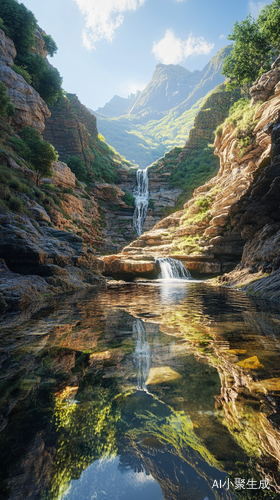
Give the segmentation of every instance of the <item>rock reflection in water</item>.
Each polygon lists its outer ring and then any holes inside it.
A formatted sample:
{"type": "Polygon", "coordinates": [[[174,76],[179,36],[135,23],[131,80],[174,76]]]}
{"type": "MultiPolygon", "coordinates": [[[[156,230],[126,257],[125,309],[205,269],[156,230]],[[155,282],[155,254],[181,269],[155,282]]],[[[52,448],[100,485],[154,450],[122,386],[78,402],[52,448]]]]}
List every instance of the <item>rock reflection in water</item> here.
{"type": "MultiPolygon", "coordinates": [[[[280,315],[277,309],[271,311],[247,297],[230,290],[208,287],[204,284],[189,282],[174,299],[176,288],[169,289],[171,302],[162,299],[162,289],[157,285],[120,285],[118,289],[105,290],[95,295],[80,295],[64,298],[36,313],[30,319],[3,324],[0,343],[1,363],[1,430],[1,495],[8,500],[42,499],[46,500],[90,498],[96,493],[101,500],[102,485],[105,475],[109,486],[118,483],[119,489],[115,488],[116,499],[138,498],[176,500],[214,498],[243,498],[240,492],[214,492],[211,487],[214,479],[224,479],[229,471],[233,477],[266,478],[278,491],[279,477],[280,422],[278,410],[280,379],[279,357],[280,341],[280,315]],[[263,367],[252,370],[237,364],[255,356],[263,367]],[[148,391],[135,391],[135,385],[148,391]],[[111,469],[112,481],[106,475],[111,469]],[[104,476],[98,472],[104,467],[104,476]]],[[[271,489],[269,499],[280,498],[271,489]]],[[[264,498],[262,492],[258,490],[258,498],[264,498]]]]}

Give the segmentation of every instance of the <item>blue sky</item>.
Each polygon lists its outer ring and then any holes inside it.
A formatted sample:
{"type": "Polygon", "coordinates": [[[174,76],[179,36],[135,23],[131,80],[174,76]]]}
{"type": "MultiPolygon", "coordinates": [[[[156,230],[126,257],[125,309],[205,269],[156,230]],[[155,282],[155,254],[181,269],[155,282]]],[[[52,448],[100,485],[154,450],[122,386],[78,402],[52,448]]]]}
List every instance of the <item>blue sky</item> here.
{"type": "Polygon", "coordinates": [[[143,88],[149,81],[157,63],[161,62],[165,64],[179,64],[191,70],[202,69],[213,56],[223,47],[228,44],[227,35],[231,32],[234,22],[243,20],[250,11],[255,17],[261,8],[272,1],[243,0],[58,0],[21,0],[35,15],[41,28],[53,37],[58,46],[58,53],[49,61],[59,70],[63,80],[63,88],[68,92],[77,94],[82,103],[94,110],[102,106],[116,94],[125,97],[130,93],[143,88]]]}

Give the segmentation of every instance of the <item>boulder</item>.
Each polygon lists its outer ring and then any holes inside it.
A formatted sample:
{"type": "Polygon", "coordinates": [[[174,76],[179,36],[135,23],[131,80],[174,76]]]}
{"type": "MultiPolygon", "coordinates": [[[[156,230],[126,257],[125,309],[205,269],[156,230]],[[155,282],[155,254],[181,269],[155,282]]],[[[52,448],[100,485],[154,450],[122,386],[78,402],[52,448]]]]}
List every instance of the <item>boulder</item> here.
{"type": "Polygon", "coordinates": [[[153,260],[136,260],[123,257],[119,255],[113,255],[111,256],[107,256],[101,257],[105,264],[105,275],[113,276],[117,276],[128,275],[134,277],[155,277],[159,274],[160,270],[159,265],[153,260]]]}
{"type": "Polygon", "coordinates": [[[75,175],[67,165],[66,163],[59,161],[55,161],[57,162],[53,162],[52,166],[53,172],[53,176],[50,178],[44,178],[43,181],[44,183],[48,183],[67,188],[71,187],[74,188],[76,187],[76,177],[75,175]]]}

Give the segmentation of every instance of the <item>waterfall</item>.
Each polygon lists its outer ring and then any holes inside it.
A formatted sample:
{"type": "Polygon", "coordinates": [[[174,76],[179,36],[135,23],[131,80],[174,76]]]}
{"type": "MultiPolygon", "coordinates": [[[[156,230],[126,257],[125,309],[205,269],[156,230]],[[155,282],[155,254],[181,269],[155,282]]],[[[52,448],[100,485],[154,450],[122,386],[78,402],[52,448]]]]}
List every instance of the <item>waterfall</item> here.
{"type": "Polygon", "coordinates": [[[150,369],[151,363],[151,355],[149,345],[146,339],[146,331],[144,323],[140,319],[136,319],[133,323],[133,336],[135,340],[136,344],[134,353],[133,358],[133,362],[137,372],[137,389],[147,391],[145,383],[150,369]]]}
{"type": "Polygon", "coordinates": [[[148,181],[148,167],[145,169],[138,169],[136,173],[137,186],[133,194],[135,198],[135,207],[133,217],[133,223],[134,227],[139,237],[142,233],[142,230],[146,217],[149,200],[148,181]]]}
{"type": "Polygon", "coordinates": [[[160,264],[161,273],[159,277],[165,280],[180,279],[184,280],[188,280],[192,279],[192,277],[190,273],[179,260],[174,259],[170,258],[159,258],[155,260],[160,264]]]}

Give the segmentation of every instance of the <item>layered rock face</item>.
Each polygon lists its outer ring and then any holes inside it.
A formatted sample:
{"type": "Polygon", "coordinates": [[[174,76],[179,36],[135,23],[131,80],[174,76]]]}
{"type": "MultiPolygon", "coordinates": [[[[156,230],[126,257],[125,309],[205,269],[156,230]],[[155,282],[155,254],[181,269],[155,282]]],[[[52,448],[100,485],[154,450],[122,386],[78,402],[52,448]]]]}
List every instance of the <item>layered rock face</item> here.
{"type": "MultiPolygon", "coordinates": [[[[221,136],[216,136],[215,153],[220,157],[220,168],[216,177],[194,191],[193,198],[184,205],[184,210],[175,213],[157,223],[153,230],[145,233],[123,250],[122,259],[137,260],[144,257],[172,257],[181,260],[190,271],[202,273],[215,273],[231,271],[241,261],[238,269],[243,280],[248,273],[264,273],[277,272],[279,265],[279,213],[278,160],[280,156],[278,115],[280,108],[280,88],[278,67],[275,63],[273,69],[261,78],[252,91],[254,98],[252,105],[263,98],[265,92],[269,96],[267,101],[257,106],[253,120],[256,124],[254,128],[251,144],[242,150],[234,126],[229,124],[224,127],[221,136]],[[259,98],[256,96],[259,88],[259,98]]],[[[225,280],[234,280],[233,275],[229,275],[225,280]]],[[[251,274],[250,281],[255,276],[251,274]]]]}
{"type": "Polygon", "coordinates": [[[165,212],[169,210],[174,210],[179,197],[183,190],[179,188],[171,188],[169,180],[170,181],[171,172],[166,167],[162,173],[163,162],[159,161],[157,168],[148,168],[149,186],[149,192],[150,204],[154,208],[148,208],[146,219],[143,227],[143,231],[149,231],[162,219],[165,212]]]}
{"type": "Polygon", "coordinates": [[[61,160],[65,161],[70,156],[78,156],[86,165],[90,165],[90,161],[95,158],[89,148],[90,144],[98,135],[95,116],[84,106],[80,103],[76,95],[72,94],[67,94],[67,98],[65,98],[55,106],[51,107],[51,117],[47,120],[45,129],[43,135],[44,139],[52,144],[58,152],[61,160]]]}
{"type": "Polygon", "coordinates": [[[41,213],[39,222],[31,221],[28,217],[9,214],[1,214],[0,219],[0,255],[2,259],[0,279],[0,303],[1,310],[17,309],[19,307],[25,307],[37,299],[40,300],[46,292],[50,294],[65,291],[69,291],[94,285],[103,280],[99,275],[105,269],[102,261],[95,257],[92,249],[86,246],[80,236],[74,234],[49,227],[41,213]],[[13,274],[19,271],[21,275],[13,274]]]}
{"type": "Polygon", "coordinates": [[[23,77],[14,71],[11,67],[13,65],[13,61],[16,55],[16,51],[13,42],[5,35],[4,31],[0,29],[0,80],[4,83],[7,88],[7,93],[10,98],[12,103],[15,107],[17,113],[13,118],[12,123],[16,129],[20,129],[26,126],[30,126],[36,129],[41,133],[44,129],[45,125],[45,119],[50,117],[50,112],[46,104],[33,87],[28,84],[23,77]]]}
{"type": "Polygon", "coordinates": [[[129,242],[135,239],[137,234],[133,225],[133,216],[134,208],[126,204],[122,199],[125,195],[125,191],[132,192],[135,185],[135,170],[119,170],[118,174],[121,179],[121,183],[117,185],[113,185],[106,183],[96,183],[92,191],[94,198],[99,202],[99,211],[105,227],[101,232],[102,241],[101,246],[103,253],[114,253],[120,251],[129,242]]]}

